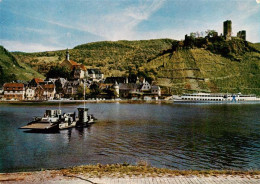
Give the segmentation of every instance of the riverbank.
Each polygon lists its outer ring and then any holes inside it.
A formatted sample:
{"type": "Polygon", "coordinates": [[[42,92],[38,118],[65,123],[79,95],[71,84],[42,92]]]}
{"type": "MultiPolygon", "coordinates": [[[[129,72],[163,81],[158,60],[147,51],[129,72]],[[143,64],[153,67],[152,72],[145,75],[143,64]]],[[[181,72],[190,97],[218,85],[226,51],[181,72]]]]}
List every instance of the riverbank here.
{"type": "MultiPolygon", "coordinates": [[[[43,104],[50,105],[56,105],[60,103],[61,104],[83,104],[84,102],[84,100],[51,100],[47,101],[0,101],[0,104],[29,104],[27,105],[34,104],[38,104],[45,105],[43,104]]],[[[131,103],[137,104],[146,103],[152,103],[156,104],[161,103],[165,104],[169,103],[173,103],[173,101],[171,100],[141,100],[121,99],[113,99],[109,100],[85,100],[85,103],[131,103]]]]}
{"type": "Polygon", "coordinates": [[[4,173],[0,174],[0,182],[3,183],[107,183],[119,183],[141,183],[139,184],[148,183],[208,183],[206,184],[215,183],[258,183],[260,180],[260,171],[244,171],[222,170],[207,170],[203,171],[185,170],[174,170],[162,168],[157,168],[144,165],[133,166],[133,165],[122,164],[102,165],[99,164],[95,165],[91,165],[79,166],[65,169],[57,170],[50,170],[30,172],[8,173],[4,173]]]}

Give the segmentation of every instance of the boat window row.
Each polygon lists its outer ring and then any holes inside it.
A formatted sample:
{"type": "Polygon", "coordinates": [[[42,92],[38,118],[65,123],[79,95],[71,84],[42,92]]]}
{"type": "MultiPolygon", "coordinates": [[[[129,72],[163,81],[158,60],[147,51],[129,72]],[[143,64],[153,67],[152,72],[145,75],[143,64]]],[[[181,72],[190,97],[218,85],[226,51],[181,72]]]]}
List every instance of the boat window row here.
{"type": "Polygon", "coordinates": [[[186,94],[182,96],[188,96],[201,97],[222,97],[225,95],[209,95],[211,94],[207,95],[196,95],[192,94],[188,95],[190,94],[186,94]]]}
{"type": "Polygon", "coordinates": [[[184,100],[194,100],[199,101],[197,100],[202,101],[222,101],[222,99],[216,99],[210,98],[206,99],[198,98],[181,98],[184,100]]]}

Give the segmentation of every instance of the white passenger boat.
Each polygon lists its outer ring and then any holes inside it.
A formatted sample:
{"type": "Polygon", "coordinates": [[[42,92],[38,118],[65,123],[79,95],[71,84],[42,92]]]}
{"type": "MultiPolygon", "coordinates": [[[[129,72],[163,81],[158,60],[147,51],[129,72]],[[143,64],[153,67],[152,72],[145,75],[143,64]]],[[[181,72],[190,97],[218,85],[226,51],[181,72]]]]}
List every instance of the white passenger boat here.
{"type": "Polygon", "coordinates": [[[174,102],[193,103],[215,103],[232,102],[255,101],[260,101],[260,98],[257,98],[256,95],[246,95],[239,93],[235,94],[221,93],[194,93],[190,94],[184,94],[180,96],[175,96],[173,100],[174,102]]]}

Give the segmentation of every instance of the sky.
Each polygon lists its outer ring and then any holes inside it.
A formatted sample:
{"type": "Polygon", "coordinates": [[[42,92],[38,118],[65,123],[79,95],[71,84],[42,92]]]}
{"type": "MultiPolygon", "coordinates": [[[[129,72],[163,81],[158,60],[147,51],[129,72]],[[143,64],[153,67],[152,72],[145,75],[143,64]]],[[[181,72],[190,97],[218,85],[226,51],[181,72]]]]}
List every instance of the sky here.
{"type": "Polygon", "coordinates": [[[169,38],[179,40],[184,39],[185,34],[198,31],[201,32],[209,29],[218,31],[219,34],[223,32],[223,21],[228,20],[232,20],[232,32],[234,37],[239,30],[247,30],[247,40],[255,43],[260,41],[260,0],[0,0],[0,44],[10,51],[15,51],[32,52],[57,50],[74,47],[81,44],[92,42],[108,40],[112,41],[121,40],[141,40],[163,38],[169,38]]]}

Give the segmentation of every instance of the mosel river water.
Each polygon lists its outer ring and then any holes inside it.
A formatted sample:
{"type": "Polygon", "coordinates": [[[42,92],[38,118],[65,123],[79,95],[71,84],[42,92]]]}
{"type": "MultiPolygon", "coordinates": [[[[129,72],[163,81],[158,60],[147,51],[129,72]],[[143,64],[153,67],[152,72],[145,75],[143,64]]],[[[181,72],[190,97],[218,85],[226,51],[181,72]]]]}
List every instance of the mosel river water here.
{"type": "MultiPolygon", "coordinates": [[[[87,103],[90,113],[95,115],[98,121],[88,128],[80,129],[63,130],[58,133],[47,134],[35,133],[27,133],[18,128],[28,123],[35,116],[42,116],[46,109],[57,109],[58,105],[45,106],[47,105],[0,104],[0,172],[9,172],[57,168],[86,164],[100,164],[123,163],[136,164],[144,161],[156,167],[164,167],[174,169],[193,169],[197,170],[208,169],[236,169],[241,170],[260,169],[260,104],[229,104],[207,105],[185,104],[181,105],[173,104],[150,104],[112,103],[87,103]]],[[[61,109],[65,112],[74,112],[78,106],[82,108],[83,104],[69,105],[62,104],[61,109]]]]}

